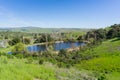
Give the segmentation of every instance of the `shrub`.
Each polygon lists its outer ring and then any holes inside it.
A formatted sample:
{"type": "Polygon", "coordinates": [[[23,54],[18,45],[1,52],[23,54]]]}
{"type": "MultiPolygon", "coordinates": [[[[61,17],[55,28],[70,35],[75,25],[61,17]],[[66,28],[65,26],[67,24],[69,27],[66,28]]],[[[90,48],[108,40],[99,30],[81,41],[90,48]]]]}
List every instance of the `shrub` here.
{"type": "Polygon", "coordinates": [[[1,56],[0,59],[1,62],[7,64],[8,62],[8,60],[6,56],[1,56]]]}
{"type": "Polygon", "coordinates": [[[12,53],[16,55],[17,54],[22,54],[27,52],[25,45],[21,43],[19,43],[15,45],[12,51],[12,53]]]}
{"type": "Polygon", "coordinates": [[[103,74],[99,76],[98,79],[99,80],[107,80],[105,74],[103,74]]]}
{"type": "Polygon", "coordinates": [[[2,52],[0,52],[0,56],[4,55],[4,56],[8,55],[6,53],[2,52]]]}
{"type": "Polygon", "coordinates": [[[57,65],[59,68],[64,67],[65,67],[65,64],[62,62],[58,62],[57,65]]]}
{"type": "Polygon", "coordinates": [[[67,51],[63,49],[62,48],[59,52],[58,56],[62,57],[66,57],[67,55],[66,56],[67,51]]]}
{"type": "Polygon", "coordinates": [[[7,56],[6,54],[7,58],[12,59],[15,57],[11,54],[7,54],[7,56]]]}
{"type": "Polygon", "coordinates": [[[70,64],[66,64],[66,68],[70,68],[72,66],[70,64]]]}
{"type": "Polygon", "coordinates": [[[16,54],[15,56],[20,59],[22,59],[24,57],[23,54],[19,53],[20,54],[16,54]]]}
{"type": "Polygon", "coordinates": [[[27,63],[29,64],[33,62],[33,58],[32,57],[28,57],[30,58],[27,58],[27,63]]]}
{"type": "Polygon", "coordinates": [[[39,62],[39,64],[43,64],[44,60],[42,59],[40,59],[39,62]]]}
{"type": "Polygon", "coordinates": [[[31,40],[28,38],[24,38],[23,41],[24,44],[30,44],[31,40]]]}
{"type": "Polygon", "coordinates": [[[10,46],[11,45],[12,46],[13,45],[17,45],[15,44],[20,43],[20,38],[16,37],[14,38],[8,42],[10,46]]]}

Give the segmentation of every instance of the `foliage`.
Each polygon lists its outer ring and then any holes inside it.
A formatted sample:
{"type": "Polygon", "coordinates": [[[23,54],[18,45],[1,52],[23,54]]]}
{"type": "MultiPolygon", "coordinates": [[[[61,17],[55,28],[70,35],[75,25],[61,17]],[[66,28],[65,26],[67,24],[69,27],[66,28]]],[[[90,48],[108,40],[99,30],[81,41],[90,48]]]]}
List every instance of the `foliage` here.
{"type": "Polygon", "coordinates": [[[111,39],[110,38],[120,37],[120,24],[115,24],[113,25],[112,25],[110,30],[109,30],[107,34],[107,38],[111,39]]]}
{"type": "MultiPolygon", "coordinates": [[[[120,51],[119,47],[120,41],[118,38],[116,38],[106,41],[105,40],[102,44],[97,46],[90,49],[88,49],[85,51],[84,51],[82,55],[83,59],[80,63],[75,64],[75,65],[78,69],[82,69],[80,68],[92,71],[98,71],[98,73],[103,73],[106,75],[102,75],[98,78],[101,80],[102,78],[103,80],[110,77],[111,76],[106,76],[109,75],[115,72],[120,73],[120,62],[119,64],[120,58],[120,51]],[[88,58],[86,57],[90,56],[89,59],[85,59],[83,58],[88,58]]],[[[118,77],[118,80],[120,79],[120,77],[118,77]]],[[[114,80],[116,78],[112,79],[114,80]]]]}
{"type": "MultiPolygon", "coordinates": [[[[110,27],[110,29],[100,29],[92,30],[87,32],[86,35],[82,35],[77,33],[71,33],[70,35],[67,33],[60,33],[62,34],[57,37],[60,37],[55,39],[54,40],[55,36],[51,34],[47,34],[41,33],[30,34],[30,37],[34,37],[33,41],[33,43],[35,39],[35,43],[50,42],[56,40],[62,40],[72,41],[76,40],[76,39],[84,41],[85,40],[89,41],[91,43],[86,44],[86,46],[84,46],[78,51],[67,52],[67,51],[63,49],[58,52],[58,54],[55,54],[55,52],[53,52],[53,48],[50,46],[47,51],[43,52],[36,53],[30,54],[25,54],[23,53],[27,53],[24,44],[20,43],[23,36],[23,34],[22,34],[16,38],[13,38],[9,44],[11,45],[15,45],[12,51],[13,53],[15,53],[11,56],[6,55],[8,54],[0,53],[1,58],[0,59],[0,63],[5,66],[9,66],[4,68],[8,70],[8,73],[6,72],[7,75],[9,75],[11,71],[13,73],[12,78],[10,77],[6,77],[10,79],[10,80],[14,80],[14,74],[17,78],[15,79],[23,79],[25,77],[24,79],[26,80],[38,79],[49,80],[57,80],[55,79],[62,80],[67,80],[65,79],[72,80],[74,79],[79,80],[77,79],[86,80],[91,80],[96,77],[99,79],[97,80],[106,80],[108,75],[112,74],[114,72],[120,73],[120,63],[119,65],[120,57],[120,45],[119,47],[120,41],[120,26],[119,24],[115,24],[110,27]],[[83,77],[82,73],[81,73],[78,71],[83,69],[88,70],[92,72],[92,71],[96,72],[93,77],[87,75],[89,74],[85,74],[83,77]],[[70,71],[65,74],[61,72],[60,73],[61,69],[65,70],[66,71],[70,71]],[[71,71],[72,66],[73,68],[75,67],[80,70],[71,71]],[[52,64],[48,64],[46,68],[45,64],[47,62],[53,63],[52,64]],[[16,61],[13,56],[15,55],[16,58],[21,59],[16,61]],[[103,41],[107,39],[109,39],[110,40],[105,41],[103,41]],[[11,62],[8,60],[14,60],[13,62],[11,61],[11,62]],[[22,75],[24,77],[21,77],[18,75],[22,75]],[[55,65],[57,66],[53,66],[53,64],[55,65]],[[110,39],[112,38],[114,38],[115,39],[110,39]],[[34,69],[35,71],[31,70],[34,69]],[[15,66],[13,64],[14,62],[15,66]],[[21,72],[18,71],[21,70],[21,72]],[[73,75],[71,74],[72,72],[73,74],[73,75]],[[65,69],[67,68],[68,70],[65,69]],[[12,66],[12,70],[11,68],[12,66]]],[[[30,42],[30,40],[26,38],[24,38],[24,40],[22,42],[24,41],[25,44],[29,44],[30,42]]],[[[3,71],[0,71],[0,75],[4,76],[0,79],[4,79],[5,74],[1,73],[3,71]]],[[[4,69],[2,68],[4,67],[0,65],[0,70],[4,69]]]]}
{"type": "Polygon", "coordinates": [[[17,37],[13,38],[13,39],[9,41],[9,45],[14,45],[20,42],[21,41],[20,38],[17,37]]]}
{"type": "Polygon", "coordinates": [[[95,41],[94,40],[97,41],[101,40],[106,39],[106,30],[104,29],[99,29],[95,30],[87,32],[86,36],[85,34],[85,39],[88,40],[90,40],[91,38],[94,39],[91,41],[95,41]]]}
{"type": "Polygon", "coordinates": [[[7,79],[12,80],[66,80],[64,79],[71,80],[79,80],[77,79],[85,80],[84,78],[88,79],[86,80],[92,79],[96,79],[96,77],[92,74],[94,73],[90,73],[86,71],[82,71],[82,72],[76,69],[72,68],[67,69],[65,68],[59,68],[56,66],[52,64],[47,62],[40,65],[38,63],[34,62],[28,64],[27,62],[26,64],[27,60],[28,59],[23,58],[25,59],[16,59],[18,58],[11,59],[7,58],[9,59],[6,59],[6,56],[1,56],[0,59],[0,71],[1,69],[0,74],[1,75],[0,80],[9,80],[7,79]],[[4,62],[4,60],[7,61],[7,65],[6,62],[4,62]]]}
{"type": "Polygon", "coordinates": [[[53,39],[50,34],[42,34],[41,37],[37,38],[35,42],[36,43],[48,42],[53,41],[53,39]]]}
{"type": "Polygon", "coordinates": [[[67,53],[66,50],[62,49],[59,51],[59,52],[58,56],[63,57],[67,57],[67,53]]]}
{"type": "Polygon", "coordinates": [[[19,43],[15,45],[13,51],[12,49],[13,54],[24,53],[25,53],[26,49],[24,44],[20,43],[19,43]]]}
{"type": "Polygon", "coordinates": [[[25,63],[31,64],[33,62],[33,58],[32,57],[28,57],[27,60],[27,62],[25,63]]]}
{"type": "Polygon", "coordinates": [[[108,39],[115,38],[116,37],[120,37],[120,24],[113,24],[115,25],[111,25],[108,30],[108,27],[104,29],[100,29],[92,30],[87,32],[86,35],[81,35],[76,39],[81,40],[86,40],[91,42],[96,41],[102,41],[108,39]]]}
{"type": "Polygon", "coordinates": [[[28,38],[24,38],[22,42],[25,44],[30,44],[31,42],[32,41],[28,38]]]}
{"type": "Polygon", "coordinates": [[[44,60],[40,58],[39,60],[39,64],[43,64],[44,60]]]}

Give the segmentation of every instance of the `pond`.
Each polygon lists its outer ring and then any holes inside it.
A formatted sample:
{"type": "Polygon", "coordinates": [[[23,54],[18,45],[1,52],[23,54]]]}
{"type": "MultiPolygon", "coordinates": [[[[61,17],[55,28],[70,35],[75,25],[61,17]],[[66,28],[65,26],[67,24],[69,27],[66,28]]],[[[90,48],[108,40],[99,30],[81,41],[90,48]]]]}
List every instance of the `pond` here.
{"type": "Polygon", "coordinates": [[[85,43],[75,42],[59,42],[61,43],[57,43],[46,45],[48,46],[44,45],[36,45],[28,46],[27,48],[29,52],[37,52],[44,51],[48,48],[45,47],[53,46],[54,50],[57,51],[62,49],[66,49],[74,47],[77,47],[85,45],[85,43]]]}

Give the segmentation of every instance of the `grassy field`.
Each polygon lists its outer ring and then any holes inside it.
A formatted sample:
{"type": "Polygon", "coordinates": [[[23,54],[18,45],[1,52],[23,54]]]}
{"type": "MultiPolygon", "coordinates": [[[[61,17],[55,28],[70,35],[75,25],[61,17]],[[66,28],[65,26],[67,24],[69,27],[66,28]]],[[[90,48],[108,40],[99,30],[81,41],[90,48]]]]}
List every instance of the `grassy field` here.
{"type": "Polygon", "coordinates": [[[0,80],[36,80],[41,78],[41,79],[45,80],[49,80],[53,79],[51,80],[56,80],[55,75],[54,77],[55,73],[53,69],[51,68],[53,67],[49,67],[47,68],[48,67],[32,64],[26,64],[25,61],[26,60],[20,59],[21,60],[17,59],[7,59],[7,57],[3,56],[1,57],[0,58],[0,65],[1,63],[0,68],[0,76],[1,74],[0,80]]]}
{"type": "Polygon", "coordinates": [[[81,62],[82,63],[76,65],[76,67],[80,69],[82,68],[88,70],[96,71],[100,73],[104,73],[105,74],[107,79],[110,80],[120,80],[120,61],[119,63],[120,59],[120,42],[119,38],[115,38],[104,42],[100,45],[92,49],[88,50],[85,52],[88,56],[89,53],[89,55],[93,55],[98,56],[94,58],[89,60],[85,60],[81,62]]]}
{"type": "Polygon", "coordinates": [[[120,42],[119,38],[115,38],[110,40],[105,41],[100,45],[90,49],[86,50],[83,55],[92,55],[97,56],[93,58],[88,60],[84,60],[72,67],[68,68],[60,68],[55,64],[53,65],[52,63],[48,62],[44,62],[43,64],[39,64],[39,60],[36,60],[32,58],[25,58],[19,59],[14,56],[10,55],[5,56],[3,55],[0,56],[0,80],[94,80],[97,78],[99,78],[99,80],[120,80],[120,46],[120,42]]]}
{"type": "Polygon", "coordinates": [[[47,62],[44,62],[44,63],[40,65],[39,63],[38,65],[38,61],[34,60],[33,61],[29,61],[29,59],[18,59],[14,57],[12,59],[8,58],[5,56],[0,56],[0,80],[84,80],[85,77],[87,80],[91,79],[95,79],[95,77],[91,72],[85,71],[84,70],[80,71],[74,68],[68,68],[70,69],[64,68],[58,68],[57,66],[47,62]]]}

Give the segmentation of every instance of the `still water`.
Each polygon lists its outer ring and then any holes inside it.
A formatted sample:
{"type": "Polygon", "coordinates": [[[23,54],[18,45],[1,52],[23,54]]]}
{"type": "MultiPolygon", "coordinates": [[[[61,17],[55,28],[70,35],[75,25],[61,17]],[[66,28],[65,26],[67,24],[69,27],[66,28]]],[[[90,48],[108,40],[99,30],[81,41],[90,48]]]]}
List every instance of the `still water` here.
{"type": "MultiPolygon", "coordinates": [[[[77,47],[85,45],[85,43],[75,42],[61,42],[63,43],[59,43],[49,44],[48,47],[51,46],[53,46],[54,50],[58,51],[58,50],[72,48],[73,47],[77,47]]],[[[36,52],[45,51],[47,46],[45,45],[31,45],[33,46],[28,46],[27,48],[29,52],[36,52]]]]}

